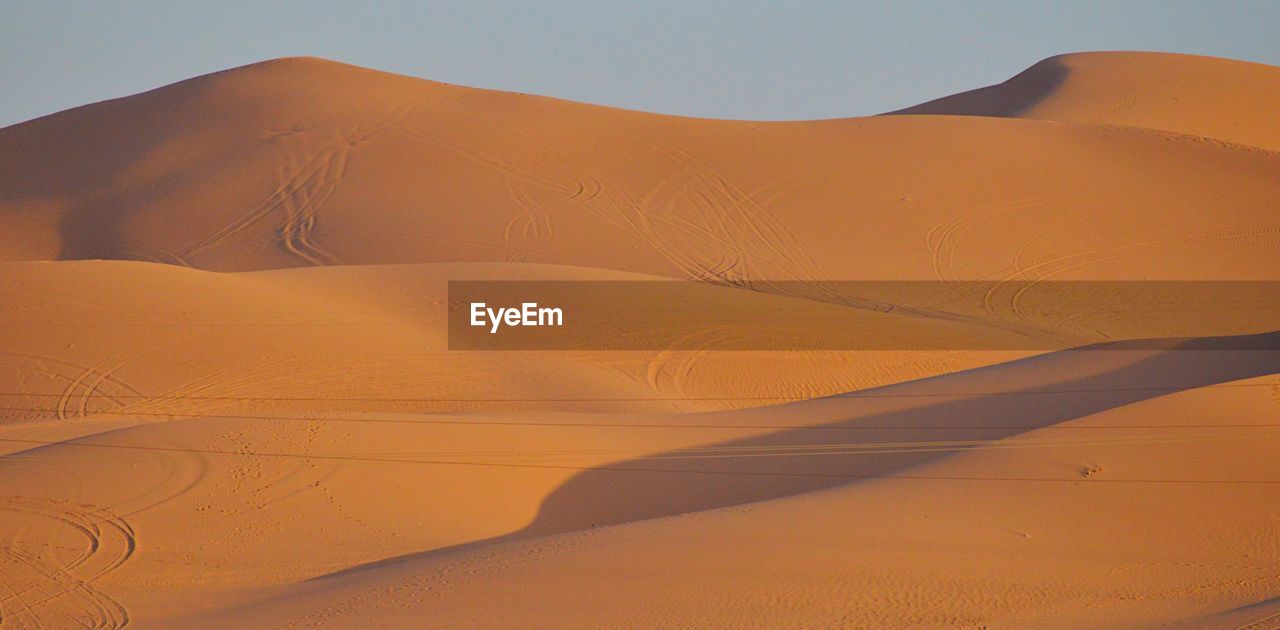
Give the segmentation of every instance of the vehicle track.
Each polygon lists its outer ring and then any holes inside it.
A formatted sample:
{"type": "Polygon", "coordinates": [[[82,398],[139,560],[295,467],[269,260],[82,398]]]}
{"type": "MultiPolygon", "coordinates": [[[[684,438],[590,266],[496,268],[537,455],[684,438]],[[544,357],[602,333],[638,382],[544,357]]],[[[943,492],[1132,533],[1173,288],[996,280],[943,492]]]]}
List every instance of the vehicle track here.
{"type": "Polygon", "coordinates": [[[519,180],[508,180],[507,193],[508,197],[522,212],[510,220],[504,229],[503,242],[512,248],[512,255],[508,258],[509,262],[524,262],[529,260],[531,256],[550,242],[554,235],[554,228],[551,215],[533,196],[531,192],[524,190],[519,180]]]}
{"type": "Polygon", "coordinates": [[[16,496],[0,497],[0,511],[34,517],[46,522],[51,529],[43,528],[35,531],[48,532],[68,529],[83,542],[79,553],[71,560],[59,563],[32,551],[19,539],[0,549],[5,575],[17,578],[12,582],[6,579],[0,583],[0,611],[6,612],[13,605],[13,612],[4,616],[17,623],[39,627],[46,623],[58,627],[70,625],[98,628],[122,628],[129,623],[128,609],[122,604],[93,586],[93,582],[116,570],[131,558],[137,550],[137,537],[131,525],[121,517],[101,507],[56,499],[16,496]]]}
{"type": "Polygon", "coordinates": [[[82,418],[89,414],[88,408],[90,400],[94,398],[102,385],[109,380],[114,380],[113,373],[122,367],[154,351],[153,349],[135,348],[112,356],[96,365],[87,368],[67,386],[57,404],[56,413],[58,418],[64,420],[69,419],[68,410],[72,405],[72,400],[78,396],[78,401],[73,411],[78,417],[82,418]]]}
{"type": "Polygon", "coordinates": [[[437,132],[418,128],[406,124],[401,131],[404,135],[422,142],[439,146],[456,153],[474,162],[503,174],[519,179],[531,184],[557,191],[561,194],[572,197],[578,186],[563,183],[540,175],[535,172],[487,153],[457,144],[437,132]]]}
{"type": "Polygon", "coordinates": [[[289,253],[314,265],[340,264],[338,257],[314,241],[312,236],[318,212],[334,193],[344,174],[349,153],[349,147],[326,150],[321,164],[294,193],[281,200],[279,207],[284,215],[283,224],[279,230],[280,245],[289,253]]]}
{"type": "Polygon", "coordinates": [[[1051,215],[1064,206],[1078,207],[1083,201],[1071,198],[1036,198],[1020,200],[988,206],[976,212],[952,220],[939,223],[930,228],[925,235],[926,245],[930,251],[933,274],[938,281],[958,283],[983,279],[976,277],[961,277],[957,260],[961,249],[960,244],[968,233],[1009,215],[1023,216],[1030,213],[1051,215]]]}
{"type": "Polygon", "coordinates": [[[354,148],[404,121],[418,107],[427,101],[402,103],[392,108],[382,117],[366,125],[346,130],[334,129],[333,137],[313,147],[296,148],[284,152],[284,163],[279,169],[279,183],[264,200],[226,225],[180,251],[171,253],[176,259],[188,261],[242,233],[277,212],[283,213],[282,225],[278,231],[281,247],[287,252],[315,265],[340,263],[336,255],[316,243],[312,237],[319,212],[332,196],[341,182],[350,153],[354,148]]]}
{"type": "Polygon", "coordinates": [[[10,367],[22,372],[30,373],[56,383],[65,383],[63,391],[49,412],[60,419],[68,419],[73,399],[81,396],[74,409],[82,416],[91,412],[88,405],[91,400],[108,402],[113,410],[123,408],[126,404],[115,396],[143,396],[141,391],[113,374],[115,368],[103,370],[103,364],[91,366],[43,355],[11,351],[0,351],[0,365],[10,367]]]}
{"type": "Polygon", "coordinates": [[[1097,247],[1045,259],[1034,264],[1014,271],[992,285],[984,298],[984,309],[988,314],[996,315],[996,297],[1002,289],[1015,282],[1022,282],[1010,298],[1010,309],[1015,316],[1024,321],[1030,320],[1022,307],[1027,292],[1037,285],[1064,273],[1096,264],[1129,257],[1140,251],[1183,250],[1193,247],[1200,248],[1212,247],[1224,243],[1280,243],[1280,228],[1264,228],[1189,235],[1171,238],[1149,239],[1097,247]]]}

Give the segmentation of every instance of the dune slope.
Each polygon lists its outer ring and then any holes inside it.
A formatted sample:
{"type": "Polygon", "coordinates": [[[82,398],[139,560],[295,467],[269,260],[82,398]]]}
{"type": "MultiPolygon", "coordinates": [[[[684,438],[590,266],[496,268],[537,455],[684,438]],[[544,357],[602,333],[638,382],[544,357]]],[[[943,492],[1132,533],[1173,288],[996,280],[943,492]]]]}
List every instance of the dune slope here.
{"type": "Polygon", "coordinates": [[[289,59],[205,76],[134,97],[93,105],[1,130],[0,256],[14,260],[96,258],[154,260],[212,270],[248,270],[328,264],[521,261],[576,265],[727,283],[768,280],[1140,277],[1183,279],[1257,277],[1275,266],[1275,154],[1174,133],[1010,119],[900,116],[793,123],[749,123],[667,117],[434,83],[310,59],[289,59]]]}
{"type": "MultiPolygon", "coordinates": [[[[412,560],[303,584],[212,619],[214,623],[267,618],[298,618],[312,623],[351,624],[370,617],[410,624],[423,617],[458,625],[558,627],[568,625],[915,626],[942,627],[1126,627],[1193,620],[1193,627],[1268,627],[1277,613],[1277,524],[1272,500],[1280,477],[1267,461],[1277,454],[1274,429],[1168,428],[1172,425],[1268,419],[1275,413],[1262,388],[1199,389],[1100,412],[873,480],[761,503],[423,555],[412,560]]],[[[1268,385],[1272,380],[1232,382],[1232,386],[1268,385]]]]}
{"type": "Polygon", "coordinates": [[[1280,68],[1260,64],[1198,56],[1135,52],[1073,53],[1049,58],[1002,83],[946,97],[897,111],[892,114],[933,114],[1012,117],[1158,129],[1214,139],[1233,144],[1253,146],[1272,151],[1280,150],[1280,126],[1274,113],[1280,108],[1280,68]]]}

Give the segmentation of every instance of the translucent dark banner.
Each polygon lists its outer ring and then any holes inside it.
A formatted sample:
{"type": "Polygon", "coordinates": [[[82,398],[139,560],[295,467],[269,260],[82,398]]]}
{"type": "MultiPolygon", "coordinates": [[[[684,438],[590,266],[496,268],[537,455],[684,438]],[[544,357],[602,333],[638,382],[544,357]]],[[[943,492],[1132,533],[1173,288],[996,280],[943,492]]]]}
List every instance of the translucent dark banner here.
{"type": "Polygon", "coordinates": [[[717,285],[687,281],[450,281],[449,286],[449,348],[453,350],[1050,350],[1086,346],[1102,349],[1198,349],[1197,338],[1238,336],[1239,349],[1275,349],[1275,335],[1265,334],[1280,330],[1280,281],[1022,281],[968,282],[878,281],[758,282],[747,285],[717,285]]]}

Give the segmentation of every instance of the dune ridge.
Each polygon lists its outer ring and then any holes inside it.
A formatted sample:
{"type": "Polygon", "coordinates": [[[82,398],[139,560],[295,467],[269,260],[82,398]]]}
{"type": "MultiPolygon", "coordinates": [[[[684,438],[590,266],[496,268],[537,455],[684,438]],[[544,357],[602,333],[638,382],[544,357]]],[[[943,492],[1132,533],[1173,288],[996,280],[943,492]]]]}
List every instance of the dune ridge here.
{"type": "Polygon", "coordinates": [[[1280,131],[1273,114],[1280,105],[1280,69],[1267,65],[1212,57],[1144,52],[1094,52],[1061,55],[1049,58],[1002,83],[957,94],[896,111],[889,115],[959,115],[1013,117],[1157,129],[1274,151],[1280,150],[1280,131]]]}

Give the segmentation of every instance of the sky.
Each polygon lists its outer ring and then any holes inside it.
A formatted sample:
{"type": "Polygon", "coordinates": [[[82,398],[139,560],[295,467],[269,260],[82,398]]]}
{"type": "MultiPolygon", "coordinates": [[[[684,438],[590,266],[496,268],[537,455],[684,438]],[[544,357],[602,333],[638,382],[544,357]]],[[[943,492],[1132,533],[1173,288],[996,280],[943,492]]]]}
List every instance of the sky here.
{"type": "Polygon", "coordinates": [[[1210,55],[1280,65],[1280,1],[1080,1],[1059,3],[964,1],[827,2],[565,1],[482,2],[379,1],[364,3],[327,1],[113,2],[0,0],[0,127],[87,103],[132,94],[201,74],[280,56],[309,55],[451,83],[529,93],[662,113],[736,119],[810,119],[875,114],[1003,80],[1043,58],[1059,53],[1089,50],[1151,50],[1210,55]]]}

